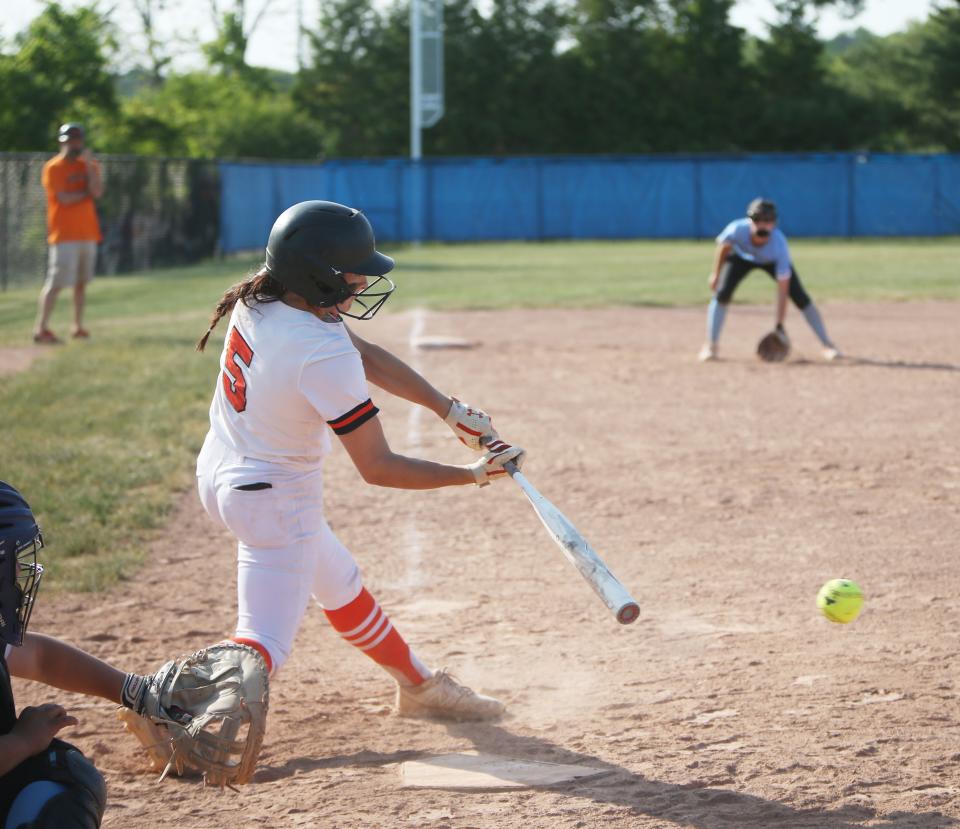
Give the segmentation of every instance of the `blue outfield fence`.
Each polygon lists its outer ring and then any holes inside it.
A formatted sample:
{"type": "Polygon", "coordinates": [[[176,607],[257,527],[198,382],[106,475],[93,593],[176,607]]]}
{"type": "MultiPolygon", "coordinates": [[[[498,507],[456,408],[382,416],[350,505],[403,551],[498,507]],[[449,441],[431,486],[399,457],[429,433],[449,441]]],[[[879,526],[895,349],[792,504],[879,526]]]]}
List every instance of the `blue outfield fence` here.
{"type": "Polygon", "coordinates": [[[405,159],[337,160],[318,164],[221,162],[221,246],[224,253],[262,247],[275,217],[288,206],[306,199],[327,199],[362,208],[373,223],[378,239],[393,241],[449,241],[713,237],[758,194],[777,201],[784,231],[793,237],[924,236],[960,234],[960,155],[843,154],[830,154],[668,157],[664,156],[485,158],[434,158],[415,163],[405,159]]]}

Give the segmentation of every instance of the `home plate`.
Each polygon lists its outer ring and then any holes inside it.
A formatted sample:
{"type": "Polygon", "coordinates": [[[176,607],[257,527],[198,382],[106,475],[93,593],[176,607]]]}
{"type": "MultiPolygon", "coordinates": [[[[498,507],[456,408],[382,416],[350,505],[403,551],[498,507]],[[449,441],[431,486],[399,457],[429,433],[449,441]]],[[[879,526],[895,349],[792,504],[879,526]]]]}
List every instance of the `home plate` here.
{"type": "Polygon", "coordinates": [[[401,786],[406,787],[469,790],[493,790],[556,785],[562,783],[606,773],[608,769],[577,765],[566,765],[536,761],[519,760],[490,754],[456,753],[435,756],[424,759],[404,762],[400,766],[401,786]]]}
{"type": "Polygon", "coordinates": [[[412,339],[411,343],[413,347],[423,349],[468,349],[478,346],[477,342],[455,337],[436,335],[424,335],[412,339]]]}

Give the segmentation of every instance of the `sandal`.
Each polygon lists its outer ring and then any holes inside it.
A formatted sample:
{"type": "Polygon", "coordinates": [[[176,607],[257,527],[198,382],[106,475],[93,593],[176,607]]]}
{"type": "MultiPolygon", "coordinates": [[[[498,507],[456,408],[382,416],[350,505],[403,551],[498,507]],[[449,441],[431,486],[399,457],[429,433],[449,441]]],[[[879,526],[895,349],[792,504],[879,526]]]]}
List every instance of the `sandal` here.
{"type": "Polygon", "coordinates": [[[34,334],[33,339],[35,343],[42,344],[61,344],[62,341],[49,329],[43,329],[38,333],[34,334]]]}
{"type": "Polygon", "coordinates": [[[74,331],[72,335],[74,339],[86,339],[90,337],[90,333],[86,329],[80,328],[74,331]]]}

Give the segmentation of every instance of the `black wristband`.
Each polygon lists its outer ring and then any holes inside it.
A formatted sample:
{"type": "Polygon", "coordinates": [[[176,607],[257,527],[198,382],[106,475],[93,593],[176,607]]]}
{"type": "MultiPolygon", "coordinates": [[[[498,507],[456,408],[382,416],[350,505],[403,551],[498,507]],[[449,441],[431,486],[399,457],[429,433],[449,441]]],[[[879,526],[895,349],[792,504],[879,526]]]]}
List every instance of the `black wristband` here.
{"type": "Polygon", "coordinates": [[[142,706],[142,701],[148,682],[148,677],[143,676],[132,673],[128,673],[125,677],[121,692],[121,704],[125,707],[139,713],[142,706]]]}

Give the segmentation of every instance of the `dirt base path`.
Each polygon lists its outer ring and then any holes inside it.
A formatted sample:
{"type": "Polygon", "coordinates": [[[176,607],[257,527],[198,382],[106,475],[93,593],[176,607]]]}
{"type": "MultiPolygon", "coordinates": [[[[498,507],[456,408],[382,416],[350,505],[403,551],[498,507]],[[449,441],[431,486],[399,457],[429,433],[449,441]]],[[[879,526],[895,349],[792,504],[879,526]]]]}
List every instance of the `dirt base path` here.
{"type": "Polygon", "coordinates": [[[27,370],[35,362],[52,354],[55,349],[48,345],[27,345],[23,346],[6,346],[0,347],[0,377],[9,376],[27,370]]]}
{"type": "MultiPolygon", "coordinates": [[[[378,668],[339,640],[314,608],[306,617],[293,657],[272,685],[268,736],[255,781],[237,793],[206,790],[194,779],[156,783],[108,705],[17,683],[19,703],[63,698],[84,722],[69,736],[104,769],[110,788],[107,827],[483,827],[934,827],[960,825],[960,740],[957,667],[960,656],[960,455],[960,344],[956,304],[826,306],[824,315],[842,347],[861,360],[824,364],[809,332],[794,314],[795,359],[784,366],[759,365],[750,352],[769,321],[770,309],[734,308],[725,331],[723,362],[696,363],[704,322],[702,309],[382,315],[362,330],[415,362],[438,386],[490,410],[505,437],[530,449],[529,478],[570,516],[641,602],[641,619],[620,628],[551,543],[515,486],[414,493],[366,487],[338,449],[328,463],[326,501],[331,524],[360,560],[368,585],[424,659],[507,701],[511,715],[497,725],[445,725],[391,717],[391,684],[378,668]],[[602,766],[605,776],[553,789],[471,794],[400,789],[396,763],[412,757],[475,749],[526,759],[602,766]],[[831,625],[813,607],[818,586],[831,577],[855,577],[868,595],[863,617],[851,626],[831,625]],[[467,352],[410,352],[407,338],[417,332],[482,340],[482,347],[467,352]]],[[[231,540],[210,527],[193,493],[187,493],[138,580],[108,595],[40,596],[34,629],[58,634],[129,669],[142,670],[231,633],[235,608],[231,540]]],[[[457,462],[469,459],[440,422],[378,395],[393,448],[457,462]]]]}

